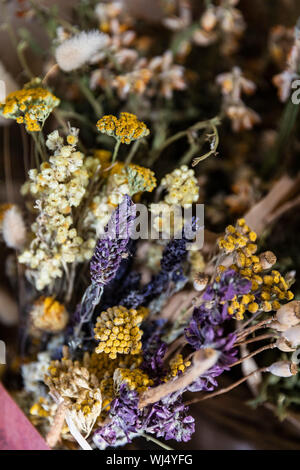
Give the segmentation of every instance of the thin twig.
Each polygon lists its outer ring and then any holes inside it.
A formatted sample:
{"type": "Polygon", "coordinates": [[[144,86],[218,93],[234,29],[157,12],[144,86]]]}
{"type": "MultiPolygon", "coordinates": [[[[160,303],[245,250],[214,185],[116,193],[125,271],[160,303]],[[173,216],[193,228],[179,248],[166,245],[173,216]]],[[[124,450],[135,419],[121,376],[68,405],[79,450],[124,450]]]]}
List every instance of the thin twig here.
{"type": "Polygon", "coordinates": [[[228,392],[235,388],[244,382],[250,377],[258,373],[265,372],[269,371],[267,367],[263,367],[254,371],[236,382],[225,388],[215,391],[217,392],[209,393],[199,398],[194,399],[184,403],[184,405],[191,405],[191,404],[199,402],[228,392]]]}
{"type": "Polygon", "coordinates": [[[274,343],[273,343],[262,347],[251,353],[243,357],[230,365],[230,367],[233,367],[241,363],[245,360],[257,355],[258,354],[263,351],[276,348],[276,344],[274,343]]]}

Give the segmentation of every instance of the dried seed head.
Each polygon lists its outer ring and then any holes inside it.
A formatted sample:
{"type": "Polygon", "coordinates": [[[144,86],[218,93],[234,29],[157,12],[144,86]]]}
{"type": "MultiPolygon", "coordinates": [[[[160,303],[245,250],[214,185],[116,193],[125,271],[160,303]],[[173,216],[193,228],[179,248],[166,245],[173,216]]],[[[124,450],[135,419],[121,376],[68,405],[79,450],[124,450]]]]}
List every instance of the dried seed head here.
{"type": "Polygon", "coordinates": [[[289,328],[281,334],[290,344],[292,348],[298,348],[296,347],[300,345],[300,325],[289,328]]]}
{"type": "Polygon", "coordinates": [[[281,351],[286,352],[290,352],[295,351],[295,348],[292,348],[290,345],[290,344],[285,338],[281,337],[282,338],[278,338],[276,342],[276,347],[281,351]]]}
{"type": "Polygon", "coordinates": [[[262,267],[263,270],[265,270],[269,269],[276,263],[277,259],[274,253],[270,251],[268,251],[261,253],[259,256],[260,263],[262,267]]]}
{"type": "Polygon", "coordinates": [[[209,276],[206,274],[202,273],[198,273],[194,281],[193,285],[195,290],[199,291],[199,292],[204,290],[206,287],[209,281],[209,276]]]}
{"type": "Polygon", "coordinates": [[[297,374],[298,370],[298,367],[294,364],[288,361],[279,361],[272,364],[272,365],[268,367],[268,371],[272,374],[279,377],[290,377],[297,374]]]}
{"type": "Polygon", "coordinates": [[[290,303],[284,305],[277,311],[276,315],[276,319],[280,323],[286,325],[290,327],[297,325],[300,321],[300,301],[299,301],[293,300],[295,301],[289,302],[290,303]]]}
{"type": "Polygon", "coordinates": [[[284,324],[280,323],[280,322],[275,320],[269,324],[269,327],[276,330],[276,331],[281,332],[286,331],[291,326],[284,324]]]}

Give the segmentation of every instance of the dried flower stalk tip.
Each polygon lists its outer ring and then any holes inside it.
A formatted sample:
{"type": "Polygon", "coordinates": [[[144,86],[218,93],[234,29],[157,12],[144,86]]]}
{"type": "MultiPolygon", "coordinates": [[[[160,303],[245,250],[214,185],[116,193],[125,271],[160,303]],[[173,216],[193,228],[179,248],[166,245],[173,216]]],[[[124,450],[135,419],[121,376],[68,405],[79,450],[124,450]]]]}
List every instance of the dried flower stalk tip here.
{"type": "Polygon", "coordinates": [[[204,290],[207,285],[209,281],[209,277],[207,274],[203,273],[198,273],[194,281],[193,285],[195,290],[200,291],[204,290]]]}
{"type": "Polygon", "coordinates": [[[276,342],[276,347],[281,351],[286,352],[290,352],[295,351],[295,348],[292,348],[289,343],[285,338],[281,337],[282,338],[278,338],[276,342]]]}
{"type": "Polygon", "coordinates": [[[298,367],[294,364],[288,361],[278,361],[269,366],[267,370],[272,374],[279,377],[290,377],[297,374],[298,370],[298,367]]]}
{"type": "Polygon", "coordinates": [[[276,263],[277,259],[274,253],[270,251],[268,251],[261,253],[259,256],[259,261],[263,270],[265,270],[269,269],[276,263]]]}
{"type": "Polygon", "coordinates": [[[277,311],[276,316],[276,320],[280,323],[289,327],[297,325],[300,321],[300,301],[298,301],[294,300],[294,301],[288,303],[284,305],[277,311]]]}
{"type": "Polygon", "coordinates": [[[288,341],[289,345],[293,348],[297,348],[300,343],[300,324],[299,326],[295,326],[288,329],[282,333],[282,336],[288,341]]]}

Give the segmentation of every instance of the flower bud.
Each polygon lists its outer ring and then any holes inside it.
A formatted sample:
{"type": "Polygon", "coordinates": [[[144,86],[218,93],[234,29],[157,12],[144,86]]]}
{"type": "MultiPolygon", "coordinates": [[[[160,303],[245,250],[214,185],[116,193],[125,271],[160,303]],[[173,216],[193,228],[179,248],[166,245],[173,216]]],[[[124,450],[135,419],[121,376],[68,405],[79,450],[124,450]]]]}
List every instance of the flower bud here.
{"type": "Polygon", "coordinates": [[[259,256],[259,261],[261,265],[263,270],[265,270],[269,269],[276,263],[277,259],[274,253],[270,251],[268,251],[261,253],[259,256]]]}
{"type": "Polygon", "coordinates": [[[209,276],[208,275],[203,273],[199,273],[196,277],[193,284],[195,290],[199,291],[199,292],[204,290],[205,289],[207,285],[209,280],[209,276]]]}
{"type": "Polygon", "coordinates": [[[216,25],[217,21],[217,17],[214,8],[208,8],[204,13],[201,18],[201,25],[204,30],[208,32],[212,30],[216,25]]]}
{"type": "Polygon", "coordinates": [[[276,342],[276,347],[281,351],[286,352],[290,352],[295,351],[295,348],[292,348],[290,345],[290,344],[285,338],[281,337],[282,338],[278,338],[276,342]]]}
{"type": "Polygon", "coordinates": [[[279,377],[290,377],[297,374],[298,370],[298,367],[294,364],[288,361],[279,361],[272,364],[272,365],[268,367],[268,371],[272,374],[279,377]]]}
{"type": "Polygon", "coordinates": [[[284,325],[288,325],[290,327],[297,325],[300,321],[300,301],[293,300],[295,301],[289,302],[290,303],[284,305],[277,311],[276,316],[276,320],[282,324],[284,325]]]}
{"type": "Polygon", "coordinates": [[[297,348],[298,345],[300,345],[300,325],[289,328],[281,334],[290,344],[292,348],[297,348]]]}

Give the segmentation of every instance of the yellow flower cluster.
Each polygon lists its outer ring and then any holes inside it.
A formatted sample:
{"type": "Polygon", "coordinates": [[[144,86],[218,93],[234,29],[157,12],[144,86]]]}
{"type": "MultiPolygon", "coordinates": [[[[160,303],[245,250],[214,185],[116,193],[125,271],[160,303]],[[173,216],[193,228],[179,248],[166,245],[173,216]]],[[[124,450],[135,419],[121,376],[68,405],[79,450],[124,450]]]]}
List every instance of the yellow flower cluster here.
{"type": "Polygon", "coordinates": [[[41,164],[40,171],[33,169],[29,171],[29,180],[22,188],[23,195],[29,194],[36,199],[34,208],[38,210],[38,215],[31,227],[34,237],[28,249],[24,249],[19,258],[20,263],[26,264],[28,268],[27,275],[35,284],[37,289],[40,290],[49,285],[57,278],[62,276],[66,263],[81,262],[91,258],[95,244],[95,233],[84,241],[78,234],[76,228],[72,227],[74,222],[72,212],[72,208],[80,205],[85,195],[89,182],[91,169],[100,165],[98,161],[91,157],[84,160],[84,155],[76,150],[77,136],[77,130],[72,128],[67,138],[68,145],[64,145],[63,140],[56,131],[49,135],[46,144],[51,150],[55,150],[49,161],[41,164]]]}
{"type": "MultiPolygon", "coordinates": [[[[236,297],[232,300],[228,309],[228,313],[235,316],[238,319],[243,319],[246,310],[253,314],[260,310],[267,312],[279,309],[281,305],[279,301],[288,300],[292,300],[294,296],[283,276],[276,270],[269,271],[272,264],[266,267],[262,264],[261,257],[256,255],[257,247],[255,243],[257,236],[246,224],[244,219],[237,220],[237,227],[229,226],[226,229],[225,236],[218,241],[219,247],[227,254],[233,254],[234,258],[234,263],[229,267],[237,272],[243,277],[251,281],[251,293],[241,296],[240,300],[236,297]]],[[[219,273],[225,271],[225,267],[221,265],[217,267],[219,273]]],[[[216,281],[220,278],[217,276],[216,281]]]]}
{"type": "Polygon", "coordinates": [[[157,182],[153,171],[147,168],[137,165],[133,164],[129,164],[125,169],[127,175],[129,188],[130,192],[129,195],[133,195],[137,193],[146,191],[151,193],[156,186],[157,182]]]}
{"type": "Polygon", "coordinates": [[[137,117],[133,114],[125,112],[121,112],[119,119],[115,116],[111,115],[106,115],[101,118],[97,123],[97,127],[99,131],[106,134],[114,137],[122,143],[130,144],[133,141],[143,138],[149,134],[149,130],[145,124],[137,119],[137,117]]]}
{"type": "Polygon", "coordinates": [[[117,384],[125,383],[130,390],[135,390],[139,393],[146,391],[149,387],[153,385],[154,383],[145,372],[138,368],[133,370],[129,369],[120,368],[115,371],[114,375],[114,379],[117,384]]]}
{"type": "Polygon", "coordinates": [[[26,86],[21,90],[15,91],[9,94],[6,98],[6,102],[1,104],[0,105],[0,115],[7,118],[15,119],[19,124],[24,123],[27,131],[34,132],[41,130],[40,122],[43,125],[45,121],[54,108],[59,105],[60,101],[59,99],[46,89],[39,86],[31,88],[32,84],[28,84],[28,89],[26,86]]]}
{"type": "Polygon", "coordinates": [[[237,222],[237,228],[231,225],[228,226],[225,231],[225,236],[218,241],[218,245],[220,249],[224,250],[226,254],[228,254],[238,250],[238,254],[240,254],[246,258],[250,258],[257,251],[257,246],[254,242],[256,241],[257,237],[256,233],[250,230],[250,229],[246,224],[244,219],[239,219],[237,222]]]}
{"type": "Polygon", "coordinates": [[[65,327],[68,321],[69,316],[63,304],[59,302],[53,297],[50,296],[46,297],[41,296],[33,305],[30,315],[32,322],[33,326],[38,329],[49,332],[55,332],[62,331],[65,327]]]}
{"type": "Polygon", "coordinates": [[[133,309],[129,310],[122,306],[115,306],[101,313],[97,320],[94,330],[96,339],[100,341],[96,349],[97,353],[107,353],[111,359],[115,359],[118,354],[130,354],[134,355],[140,353],[142,344],[141,343],[142,332],[139,327],[148,312],[147,308],[142,307],[137,310],[133,309]]]}
{"type": "Polygon", "coordinates": [[[191,361],[184,361],[183,357],[181,354],[177,354],[169,361],[170,370],[169,374],[165,377],[164,381],[166,382],[171,379],[175,377],[180,373],[183,373],[187,367],[191,366],[191,361]]]}

